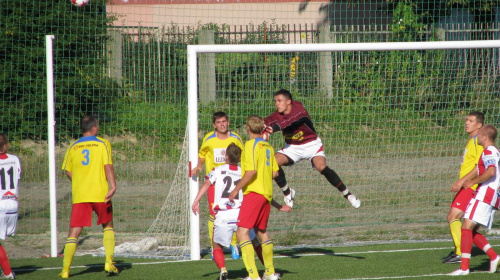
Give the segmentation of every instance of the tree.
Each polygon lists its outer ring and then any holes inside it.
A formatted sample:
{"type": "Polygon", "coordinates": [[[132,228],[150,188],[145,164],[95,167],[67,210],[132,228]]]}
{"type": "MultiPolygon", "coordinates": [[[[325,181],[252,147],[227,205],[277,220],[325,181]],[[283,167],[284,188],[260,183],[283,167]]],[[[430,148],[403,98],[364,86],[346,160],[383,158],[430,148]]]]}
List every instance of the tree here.
{"type": "Polygon", "coordinates": [[[105,0],[92,0],[86,7],[75,7],[67,0],[42,1],[22,0],[0,0],[0,31],[0,68],[0,93],[3,103],[3,109],[0,118],[0,130],[8,132],[12,139],[46,139],[46,129],[47,125],[45,35],[50,34],[55,35],[54,45],[54,91],[56,102],[56,120],[58,124],[58,135],[74,135],[79,119],[85,114],[98,112],[101,104],[106,104],[118,91],[117,85],[103,75],[106,62],[104,47],[107,40],[106,27],[113,19],[105,14],[105,0]]]}

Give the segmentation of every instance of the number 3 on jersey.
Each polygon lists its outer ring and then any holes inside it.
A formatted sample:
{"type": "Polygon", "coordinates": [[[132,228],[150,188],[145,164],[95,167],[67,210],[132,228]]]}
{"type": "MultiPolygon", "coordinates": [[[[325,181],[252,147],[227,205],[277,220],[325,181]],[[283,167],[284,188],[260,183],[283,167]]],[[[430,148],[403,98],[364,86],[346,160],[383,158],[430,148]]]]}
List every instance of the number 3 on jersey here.
{"type": "Polygon", "coordinates": [[[83,155],[85,160],[83,161],[82,162],[83,165],[86,166],[89,164],[90,158],[89,159],[90,151],[88,149],[84,149],[83,151],[82,149],[82,155],[83,155]]]}

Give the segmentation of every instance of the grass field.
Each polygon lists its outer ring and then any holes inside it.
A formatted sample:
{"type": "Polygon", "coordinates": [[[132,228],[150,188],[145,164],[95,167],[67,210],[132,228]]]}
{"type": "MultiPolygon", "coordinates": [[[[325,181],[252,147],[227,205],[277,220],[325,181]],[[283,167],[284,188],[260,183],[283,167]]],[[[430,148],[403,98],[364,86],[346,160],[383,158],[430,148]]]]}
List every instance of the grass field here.
{"type": "MultiPolygon", "coordinates": [[[[451,279],[446,274],[458,268],[459,264],[442,264],[440,259],[451,251],[451,242],[421,242],[413,243],[362,245],[338,247],[276,248],[274,262],[277,272],[281,274],[283,279],[289,280],[302,279],[451,279]]],[[[90,280],[107,278],[122,279],[205,279],[213,280],[218,279],[219,275],[217,268],[209,255],[205,255],[201,261],[170,261],[151,259],[116,258],[117,266],[122,272],[117,276],[107,277],[103,270],[103,258],[89,256],[75,257],[70,274],[70,279],[81,279],[90,280]]],[[[17,259],[10,261],[18,279],[55,279],[60,271],[62,263],[62,258],[39,258],[35,259],[17,259]]],[[[499,279],[500,273],[490,274],[485,272],[489,269],[489,259],[481,250],[474,248],[471,263],[471,274],[465,276],[467,280],[478,279],[499,279]]],[[[232,260],[226,253],[226,265],[229,271],[229,279],[238,279],[247,276],[242,260],[232,260]]],[[[500,239],[490,239],[491,244],[500,253],[500,239]]],[[[263,268],[258,262],[258,268],[262,274],[263,268]]]]}

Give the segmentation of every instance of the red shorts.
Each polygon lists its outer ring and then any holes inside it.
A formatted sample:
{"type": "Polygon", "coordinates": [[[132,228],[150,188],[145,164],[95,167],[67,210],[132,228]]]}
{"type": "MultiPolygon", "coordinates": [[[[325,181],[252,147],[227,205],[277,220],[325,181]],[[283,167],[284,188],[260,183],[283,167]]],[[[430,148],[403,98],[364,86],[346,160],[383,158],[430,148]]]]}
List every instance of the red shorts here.
{"type": "Polygon", "coordinates": [[[266,230],[270,214],[270,210],[271,206],[268,200],[262,195],[252,192],[244,195],[243,203],[240,207],[240,211],[237,224],[240,227],[251,229],[253,228],[257,228],[262,231],[266,230]]]}
{"type": "Polygon", "coordinates": [[[71,214],[70,227],[90,227],[92,219],[92,214],[93,210],[98,216],[97,225],[101,224],[105,224],[111,221],[113,217],[112,210],[112,202],[104,203],[106,202],[96,203],[92,203],[79,203],[73,204],[71,214]]]}
{"type": "Polygon", "coordinates": [[[211,184],[208,189],[207,192],[207,196],[209,211],[210,215],[213,217],[215,216],[215,212],[214,212],[213,208],[215,197],[215,188],[213,184],[211,184]]]}
{"type": "Polygon", "coordinates": [[[453,207],[465,212],[470,200],[473,198],[475,189],[474,191],[471,187],[466,189],[461,189],[456,195],[451,205],[451,207],[453,207]]]}

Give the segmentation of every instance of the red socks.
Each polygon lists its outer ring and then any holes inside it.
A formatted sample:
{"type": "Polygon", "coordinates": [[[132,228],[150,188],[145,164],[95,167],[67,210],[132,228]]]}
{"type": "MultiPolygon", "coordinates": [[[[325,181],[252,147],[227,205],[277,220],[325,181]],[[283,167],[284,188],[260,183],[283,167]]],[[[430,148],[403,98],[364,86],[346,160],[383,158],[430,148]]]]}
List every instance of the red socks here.
{"type": "Polygon", "coordinates": [[[7,255],[3,247],[3,246],[0,245],[0,265],[5,275],[10,275],[12,271],[11,270],[11,269],[7,255]]]}

